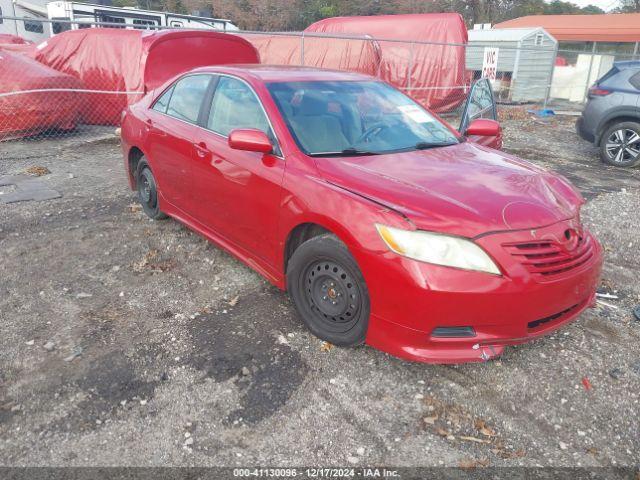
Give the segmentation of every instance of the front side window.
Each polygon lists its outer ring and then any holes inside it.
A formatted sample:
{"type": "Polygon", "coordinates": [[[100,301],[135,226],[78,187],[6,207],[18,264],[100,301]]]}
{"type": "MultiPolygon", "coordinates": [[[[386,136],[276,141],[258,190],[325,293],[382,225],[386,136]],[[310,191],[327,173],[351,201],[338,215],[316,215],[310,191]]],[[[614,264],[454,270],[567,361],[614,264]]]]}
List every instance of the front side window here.
{"type": "Polygon", "coordinates": [[[497,113],[491,83],[487,78],[483,78],[476,81],[472,87],[471,91],[468,98],[466,107],[464,111],[459,131],[464,133],[471,122],[476,119],[488,119],[497,120],[497,113]]]}
{"type": "Polygon", "coordinates": [[[252,89],[242,81],[229,77],[221,77],[215,91],[207,126],[211,130],[227,137],[233,129],[247,128],[260,129],[272,138],[272,134],[269,123],[258,99],[252,89]]]}
{"type": "Polygon", "coordinates": [[[408,97],[385,83],[376,81],[309,81],[305,82],[276,82],[268,84],[268,88],[293,137],[302,151],[311,156],[343,156],[363,154],[378,154],[427,148],[458,143],[457,136],[432,115],[408,97]]]}
{"type": "Polygon", "coordinates": [[[166,113],[171,116],[192,123],[197,123],[200,109],[211,78],[211,75],[191,75],[178,80],[173,88],[173,92],[168,102],[166,113]]]}

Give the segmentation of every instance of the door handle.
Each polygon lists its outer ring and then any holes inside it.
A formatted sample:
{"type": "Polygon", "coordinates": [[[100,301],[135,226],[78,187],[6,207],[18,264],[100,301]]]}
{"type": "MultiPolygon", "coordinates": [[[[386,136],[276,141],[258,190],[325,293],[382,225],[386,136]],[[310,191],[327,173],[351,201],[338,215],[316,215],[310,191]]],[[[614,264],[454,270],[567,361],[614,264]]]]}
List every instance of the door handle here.
{"type": "Polygon", "coordinates": [[[203,142],[198,142],[200,143],[194,143],[194,147],[196,152],[196,155],[200,158],[206,158],[209,154],[210,153],[206,146],[207,145],[203,142]]]}

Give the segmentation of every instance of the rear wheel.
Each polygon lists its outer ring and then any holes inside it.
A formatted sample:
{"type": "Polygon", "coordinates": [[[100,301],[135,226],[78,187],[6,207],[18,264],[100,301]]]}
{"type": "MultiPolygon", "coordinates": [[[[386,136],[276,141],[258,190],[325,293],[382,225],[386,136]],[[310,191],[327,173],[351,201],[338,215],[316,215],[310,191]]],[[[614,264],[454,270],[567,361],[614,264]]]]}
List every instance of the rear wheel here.
{"type": "Polygon", "coordinates": [[[157,184],[150,168],[145,160],[141,159],[137,165],[136,183],[139,201],[146,215],[155,220],[165,219],[167,217],[159,208],[157,184]]]}
{"type": "Polygon", "coordinates": [[[611,165],[621,167],[632,167],[640,164],[640,123],[634,122],[622,122],[613,125],[604,133],[601,143],[601,157],[604,162],[611,165]]]}
{"type": "Polygon", "coordinates": [[[326,234],[309,239],[297,248],[288,263],[287,272],[287,288],[303,321],[312,333],[321,339],[339,346],[352,346],[362,344],[366,337],[370,308],[370,301],[366,284],[357,264],[345,245],[334,235],[326,234]]]}

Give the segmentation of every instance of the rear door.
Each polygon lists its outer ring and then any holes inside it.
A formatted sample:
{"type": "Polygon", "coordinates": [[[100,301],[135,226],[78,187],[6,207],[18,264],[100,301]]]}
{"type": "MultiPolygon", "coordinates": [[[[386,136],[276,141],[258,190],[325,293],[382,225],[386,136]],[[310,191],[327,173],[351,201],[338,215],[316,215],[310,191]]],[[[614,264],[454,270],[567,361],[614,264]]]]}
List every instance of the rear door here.
{"type": "MultiPolygon", "coordinates": [[[[464,107],[460,125],[459,132],[464,135],[470,123],[477,118],[489,119],[497,121],[497,109],[490,81],[486,78],[481,78],[474,83],[472,87],[464,107]]],[[[482,145],[498,149],[502,148],[502,135],[489,137],[469,136],[469,140],[482,145]]]]}
{"type": "Polygon", "coordinates": [[[221,74],[202,120],[202,127],[194,144],[196,150],[193,163],[194,192],[198,220],[237,245],[273,264],[276,248],[276,229],[278,218],[282,179],[285,165],[269,120],[259,98],[251,86],[239,78],[221,74]],[[227,137],[233,129],[259,128],[268,135],[274,146],[274,154],[268,154],[230,149],[227,137]]]}
{"type": "Polygon", "coordinates": [[[191,200],[190,192],[192,187],[191,164],[194,152],[193,144],[199,116],[208,87],[212,77],[209,73],[183,77],[159,97],[150,110],[147,122],[149,148],[154,172],[163,199],[180,209],[188,213],[191,200]]]}

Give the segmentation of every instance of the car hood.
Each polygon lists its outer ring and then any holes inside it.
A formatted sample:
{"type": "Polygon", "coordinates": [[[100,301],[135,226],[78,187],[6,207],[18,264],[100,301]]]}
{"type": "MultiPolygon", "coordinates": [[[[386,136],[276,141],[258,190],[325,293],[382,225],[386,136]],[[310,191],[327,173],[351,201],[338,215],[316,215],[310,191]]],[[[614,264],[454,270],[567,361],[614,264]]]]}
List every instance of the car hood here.
{"type": "Polygon", "coordinates": [[[566,179],[513,156],[468,142],[427,150],[368,156],[332,158],[316,158],[318,169],[325,180],[340,187],[394,209],[409,218],[417,228],[471,237],[491,232],[537,228],[576,216],[583,199],[566,179]]]}

